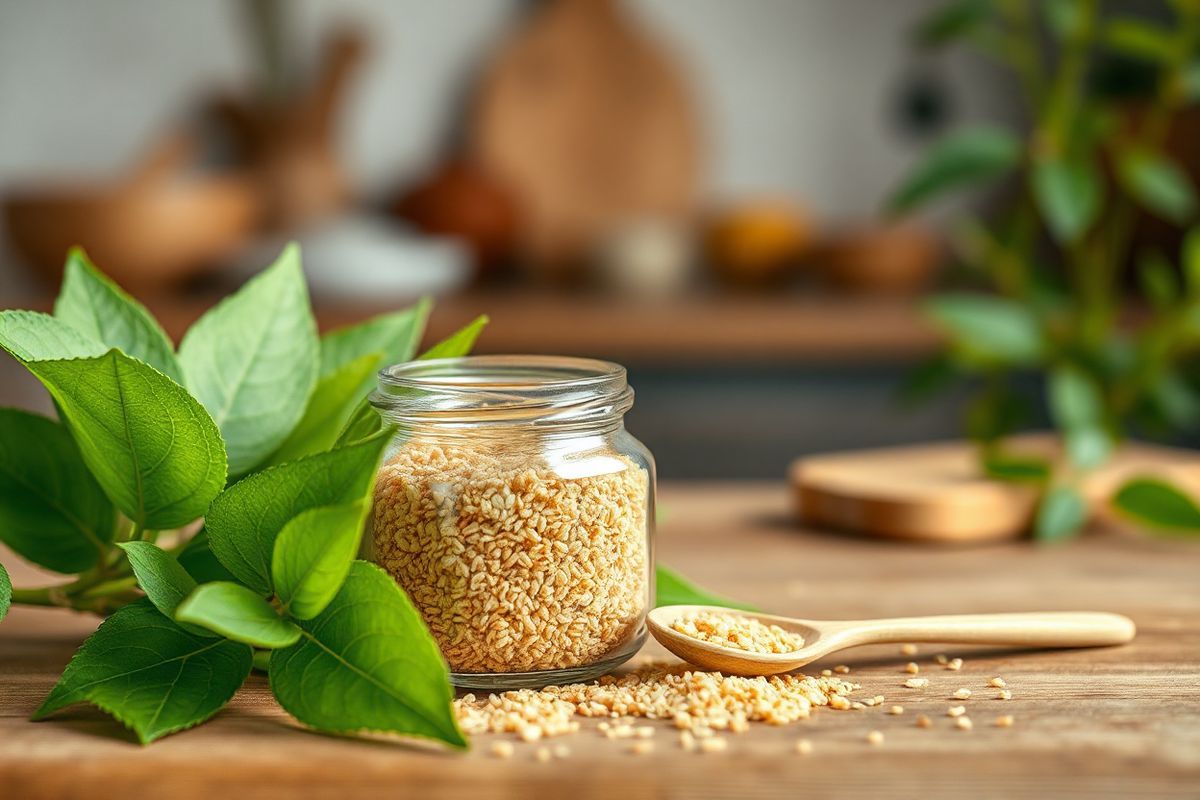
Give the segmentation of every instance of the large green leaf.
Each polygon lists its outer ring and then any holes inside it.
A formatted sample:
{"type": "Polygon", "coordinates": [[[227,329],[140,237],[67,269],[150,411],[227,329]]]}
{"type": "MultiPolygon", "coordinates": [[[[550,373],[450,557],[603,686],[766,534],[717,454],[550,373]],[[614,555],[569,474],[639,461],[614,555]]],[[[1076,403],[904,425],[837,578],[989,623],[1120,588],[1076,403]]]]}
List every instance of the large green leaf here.
{"type": "Polygon", "coordinates": [[[1036,515],[1034,532],[1037,539],[1044,541],[1055,541],[1069,538],[1077,534],[1087,520],[1087,503],[1077,489],[1067,486],[1060,486],[1052,489],[1042,498],[1036,515]]]}
{"type": "Polygon", "coordinates": [[[1200,297],[1200,226],[1190,230],[1185,238],[1181,256],[1184,275],[1186,276],[1188,293],[1194,297],[1200,297]]]}
{"type": "Polygon", "coordinates": [[[323,611],[341,587],[357,554],[364,520],[365,504],[359,503],[313,508],[298,515],[286,524],[276,540],[271,564],[276,594],[285,611],[297,619],[311,619],[323,611]]]}
{"type": "Polygon", "coordinates": [[[268,648],[284,647],[294,643],[300,637],[300,630],[296,625],[280,616],[270,604],[252,590],[240,584],[231,582],[216,582],[200,585],[178,606],[174,618],[179,622],[202,626],[227,638],[257,647],[268,648]]]}
{"type": "Polygon", "coordinates": [[[276,536],[291,519],[311,508],[357,502],[367,497],[373,484],[380,457],[389,437],[385,432],[364,441],[267,469],[249,476],[225,490],[212,504],[206,518],[209,543],[218,558],[239,580],[264,595],[272,593],[271,562],[276,536]]]}
{"type": "Polygon", "coordinates": [[[116,348],[149,364],[178,382],[182,383],[182,375],[176,360],[172,343],[160,326],[147,310],[92,264],[82,249],[74,247],[68,255],[62,288],[54,307],[54,315],[87,336],[111,348],[116,348]]]}
{"type": "Polygon", "coordinates": [[[180,553],[177,560],[197,583],[206,583],[218,581],[236,581],[236,577],[220,563],[211,549],[206,529],[202,529],[189,539],[180,553]]]}
{"type": "Polygon", "coordinates": [[[133,730],[143,744],[203,722],[225,705],[245,680],[251,668],[252,649],[244,644],[193,635],[159,613],[146,599],[122,608],[104,621],[75,654],[56,686],[32,717],[37,721],[60,709],[79,702],[90,702],[133,730]]]}
{"type": "Polygon", "coordinates": [[[935,297],[926,304],[927,312],[935,322],[949,334],[954,345],[966,355],[983,360],[1015,364],[1032,364],[1041,357],[1043,350],[1043,339],[1037,319],[1032,311],[1024,305],[998,297],[967,294],[948,294],[935,297]]]}
{"type": "Polygon", "coordinates": [[[479,336],[490,320],[486,315],[481,315],[465,326],[431,347],[420,356],[421,360],[462,357],[470,352],[479,336]]]}
{"type": "Polygon", "coordinates": [[[382,358],[377,354],[368,354],[345,364],[320,379],[310,397],[304,415],[283,443],[267,460],[269,464],[279,464],[331,448],[357,403],[364,395],[364,383],[371,383],[382,358]]]}
{"type": "Polygon", "coordinates": [[[1012,132],[998,128],[985,127],[971,129],[951,134],[935,144],[889,199],[888,206],[892,212],[907,212],[952,189],[995,179],[1014,169],[1021,161],[1021,142],[1012,132]]]}
{"type": "Polygon", "coordinates": [[[1048,378],[1048,396],[1051,415],[1059,429],[1065,434],[1068,455],[1072,463],[1083,468],[1095,467],[1105,460],[1111,450],[1111,438],[1105,428],[1105,407],[1103,394],[1096,380],[1078,368],[1070,365],[1055,367],[1048,378]]]}
{"type": "Polygon", "coordinates": [[[1176,47],[1173,31],[1135,19],[1114,19],[1106,25],[1103,32],[1103,39],[1109,48],[1126,56],[1157,63],[1168,63],[1173,60],[1176,47]]]}
{"type": "MultiPolygon", "coordinates": [[[[174,618],[178,606],[195,590],[197,583],[173,556],[152,543],[143,541],[132,541],[118,545],[124,550],[140,587],[159,612],[170,618],[174,618]]],[[[190,632],[204,636],[212,635],[207,629],[196,626],[183,625],[190,632]]]]}
{"type": "Polygon", "coordinates": [[[93,567],[113,539],[116,513],[112,505],[85,466],[74,440],[62,425],[43,417],[14,409],[0,409],[0,539],[25,559],[58,572],[73,574],[93,567]]]}
{"type": "Polygon", "coordinates": [[[317,378],[319,350],[297,245],[288,245],[276,263],[204,315],[185,335],[178,354],[188,387],[211,414],[221,431],[229,454],[229,473],[234,476],[244,474],[273,452],[285,439],[301,417],[317,378]]]}
{"type": "Polygon", "coordinates": [[[1058,241],[1068,243],[1077,241],[1095,220],[1101,204],[1102,183],[1094,165],[1086,161],[1068,161],[1056,159],[1038,163],[1034,166],[1032,175],[1034,194],[1049,229],[1058,241]]]}
{"type": "Polygon", "coordinates": [[[299,624],[304,630],[301,640],[289,648],[274,651],[270,664],[270,685],[280,705],[300,722],[330,733],[391,732],[439,740],[460,748],[468,745],[457,725],[451,706],[453,695],[442,656],[413,605],[391,577],[374,565],[356,560],[338,594],[319,616],[299,624]]]}
{"type": "Polygon", "coordinates": [[[1159,532],[1179,535],[1200,536],[1200,509],[1192,499],[1179,489],[1160,479],[1149,477],[1137,477],[1126,482],[1112,499],[1113,506],[1125,516],[1137,523],[1159,532]]]}
{"type": "Polygon", "coordinates": [[[12,586],[10,578],[7,571],[1,563],[0,565],[0,620],[3,620],[7,613],[11,604],[12,596],[12,586]]]}
{"type": "Polygon", "coordinates": [[[100,357],[86,359],[29,362],[25,365],[44,383],[64,414],[88,468],[118,509],[140,526],[153,529],[167,529],[181,526],[201,516],[225,483],[226,465],[224,448],[219,432],[206,411],[180,386],[155,369],[114,349],[100,357]]]}
{"type": "Polygon", "coordinates": [[[321,376],[328,376],[352,361],[369,354],[380,353],[386,365],[402,363],[412,359],[419,345],[432,304],[430,300],[425,298],[413,307],[396,312],[378,316],[359,324],[329,332],[321,340],[321,376]]]}
{"type": "Polygon", "coordinates": [[[102,355],[109,349],[100,342],[85,335],[66,323],[44,313],[22,310],[0,311],[0,346],[24,364],[31,361],[82,358],[102,355]]]}
{"type": "Polygon", "coordinates": [[[1192,217],[1196,208],[1196,198],[1191,182],[1186,173],[1177,165],[1163,156],[1146,151],[1135,150],[1124,154],[1119,162],[1118,174],[1126,190],[1147,210],[1172,222],[1184,223],[1192,217]]]}
{"type": "Polygon", "coordinates": [[[677,573],[662,565],[658,565],[656,571],[656,591],[655,602],[656,606],[681,605],[711,605],[755,611],[756,607],[716,595],[695,585],[677,573]]]}

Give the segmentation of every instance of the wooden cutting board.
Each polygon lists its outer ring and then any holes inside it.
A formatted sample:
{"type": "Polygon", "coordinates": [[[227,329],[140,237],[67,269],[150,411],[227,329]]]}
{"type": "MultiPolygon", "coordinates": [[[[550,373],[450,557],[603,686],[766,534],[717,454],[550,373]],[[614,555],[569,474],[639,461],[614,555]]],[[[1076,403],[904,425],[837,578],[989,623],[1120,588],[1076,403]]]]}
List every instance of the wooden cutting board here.
{"type": "MultiPolygon", "coordinates": [[[[966,441],[951,442],[804,457],[792,463],[789,475],[798,515],[804,522],[877,536],[945,543],[962,543],[1012,538],[1029,531],[1038,494],[1035,488],[988,478],[980,468],[976,445],[966,441]]],[[[1140,473],[1164,476],[1194,491],[1200,488],[1200,453],[1144,444],[1129,444],[1085,480],[1083,489],[1097,516],[1110,516],[1106,501],[1123,481],[1140,473]]],[[[1031,435],[1013,440],[1013,451],[1056,458],[1058,450],[1055,438],[1048,435],[1031,435]]]]}
{"type": "Polygon", "coordinates": [[[522,261],[536,276],[555,279],[570,278],[604,239],[630,223],[648,219],[676,223],[692,213],[698,185],[699,127],[683,77],[667,51],[640,27],[633,13],[617,0],[550,0],[539,4],[500,47],[483,72],[475,98],[469,133],[471,153],[488,173],[500,180],[519,203],[522,222],[519,239],[522,261]]]}

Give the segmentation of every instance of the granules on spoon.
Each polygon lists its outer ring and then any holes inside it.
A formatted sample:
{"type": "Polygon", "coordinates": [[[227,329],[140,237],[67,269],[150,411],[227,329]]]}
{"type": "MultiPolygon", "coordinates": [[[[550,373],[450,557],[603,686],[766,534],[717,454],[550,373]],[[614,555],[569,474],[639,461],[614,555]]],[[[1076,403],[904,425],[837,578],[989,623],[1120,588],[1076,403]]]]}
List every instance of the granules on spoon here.
{"type": "Polygon", "coordinates": [[[800,649],[804,643],[803,637],[773,624],[766,624],[755,618],[726,612],[701,611],[681,615],[670,624],[673,630],[702,641],[755,653],[785,653],[800,649]]]}

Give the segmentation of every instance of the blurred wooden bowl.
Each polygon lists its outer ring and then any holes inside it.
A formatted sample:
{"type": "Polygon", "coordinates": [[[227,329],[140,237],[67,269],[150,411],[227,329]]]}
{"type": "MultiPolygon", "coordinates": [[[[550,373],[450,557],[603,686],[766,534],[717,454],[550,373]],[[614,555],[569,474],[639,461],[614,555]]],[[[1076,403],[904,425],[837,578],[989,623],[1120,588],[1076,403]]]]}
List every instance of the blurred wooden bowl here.
{"type": "Polygon", "coordinates": [[[788,200],[769,198],[747,201],[724,209],[709,220],[704,237],[704,247],[708,263],[716,276],[726,284],[739,287],[767,287],[776,285],[792,275],[802,258],[814,241],[816,225],[810,214],[801,206],[788,200]]]}
{"type": "Polygon", "coordinates": [[[929,284],[942,260],[942,245],[935,232],[926,227],[912,223],[896,224],[877,223],[834,232],[818,247],[814,260],[831,284],[853,293],[903,295],[918,292],[929,284]]]}
{"type": "Polygon", "coordinates": [[[10,242],[50,285],[61,281],[63,262],[70,246],[82,245],[97,264],[123,286],[143,289],[167,286],[211,268],[241,245],[257,226],[261,204],[255,183],[236,177],[179,177],[174,179],[112,187],[79,185],[15,190],[3,202],[10,242]]]}

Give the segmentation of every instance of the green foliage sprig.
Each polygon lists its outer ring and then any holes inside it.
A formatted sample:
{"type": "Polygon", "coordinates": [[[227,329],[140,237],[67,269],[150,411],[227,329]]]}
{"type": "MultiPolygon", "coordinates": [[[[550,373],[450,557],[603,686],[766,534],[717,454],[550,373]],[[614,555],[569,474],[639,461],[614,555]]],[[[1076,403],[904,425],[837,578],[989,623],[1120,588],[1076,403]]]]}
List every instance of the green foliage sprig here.
{"type": "MultiPolygon", "coordinates": [[[[256,651],[269,653],[271,688],[282,707],[307,726],[336,733],[376,731],[431,738],[459,748],[467,744],[453,717],[447,667],[415,608],[388,574],[356,558],[378,463],[390,435],[363,400],[380,365],[412,359],[423,333],[429,302],[318,337],[296,246],[287,247],[277,262],[203,316],[185,335],[178,351],[148,311],[96,269],[81,250],[71,251],[53,315],[17,310],[0,312],[0,345],[43,383],[59,410],[60,422],[16,409],[0,409],[0,540],[34,564],[77,578],[55,586],[14,589],[0,567],[0,617],[11,602],[64,607],[110,615],[80,649],[33,718],[40,719],[76,702],[91,702],[130,727],[143,743],[203,722],[224,706],[249,675],[256,651]],[[338,437],[361,403],[359,427],[338,437]]],[[[481,318],[425,354],[451,358],[468,353],[487,318],[481,318]]]]}
{"type": "MultiPolygon", "coordinates": [[[[925,388],[956,376],[970,376],[979,389],[968,411],[967,432],[980,443],[984,465],[992,475],[1043,486],[1034,532],[1043,540],[1075,535],[1088,517],[1080,480],[1103,462],[1131,429],[1170,431],[1200,423],[1200,397],[1185,378],[1185,365],[1200,344],[1200,227],[1188,235],[1176,271],[1162,252],[1131,253],[1133,226],[1140,211],[1182,227],[1196,223],[1198,204],[1192,180],[1164,149],[1170,122],[1179,109],[1200,100],[1200,0],[1171,0],[1171,26],[1128,17],[1105,18],[1097,0],[955,0],[921,23],[915,39],[924,48],[966,41],[1013,71],[1023,91],[1031,124],[1023,133],[994,125],[957,131],[934,145],[890,198],[891,210],[904,214],[950,191],[1005,180],[1012,186],[1008,204],[987,221],[965,219],[954,236],[961,259],[996,293],[942,295],[929,302],[928,314],[950,339],[950,350],[919,372],[925,388]],[[1054,460],[1013,452],[1006,439],[1027,417],[1014,375],[1032,370],[1045,375],[1045,405],[1064,442],[1064,457],[1054,460]],[[1149,95],[1137,105],[1097,90],[1094,78],[1102,58],[1134,65],[1151,75],[1149,95]],[[1128,322],[1120,268],[1135,254],[1147,313],[1136,324],[1128,322]]],[[[1124,514],[1155,529],[1200,531],[1200,516],[1179,512],[1189,501],[1178,490],[1152,480],[1156,492],[1131,484],[1116,493],[1113,503],[1124,514]]]]}

